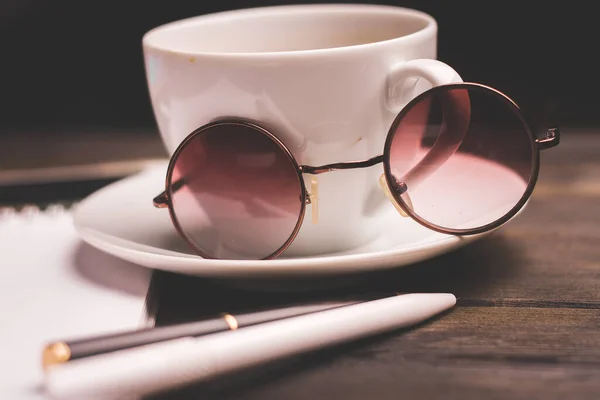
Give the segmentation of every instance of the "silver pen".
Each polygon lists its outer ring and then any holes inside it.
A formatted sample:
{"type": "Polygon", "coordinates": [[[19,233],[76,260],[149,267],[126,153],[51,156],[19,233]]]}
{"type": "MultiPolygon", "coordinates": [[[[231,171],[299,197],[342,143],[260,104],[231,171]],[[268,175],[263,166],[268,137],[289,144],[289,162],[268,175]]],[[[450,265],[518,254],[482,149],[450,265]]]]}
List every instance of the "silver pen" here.
{"type": "Polygon", "coordinates": [[[189,337],[143,346],[85,358],[49,367],[46,372],[46,390],[54,399],[82,399],[92,397],[104,398],[109,397],[142,396],[183,386],[228,373],[287,357],[417,324],[457,304],[455,296],[448,293],[417,293],[399,295],[256,325],[233,331],[213,334],[197,338],[189,337]]]}

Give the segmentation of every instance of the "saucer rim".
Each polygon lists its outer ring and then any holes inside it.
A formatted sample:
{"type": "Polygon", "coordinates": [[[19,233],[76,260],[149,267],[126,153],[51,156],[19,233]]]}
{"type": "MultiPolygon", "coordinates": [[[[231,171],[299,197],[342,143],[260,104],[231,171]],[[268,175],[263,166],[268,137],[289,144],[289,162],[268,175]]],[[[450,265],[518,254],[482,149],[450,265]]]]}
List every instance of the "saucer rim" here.
{"type": "MultiPolygon", "coordinates": [[[[173,255],[157,253],[124,246],[105,239],[112,236],[120,241],[128,241],[123,238],[102,232],[83,224],[79,216],[93,200],[107,192],[113,192],[142,179],[147,179],[148,174],[159,175],[156,166],[151,166],[139,172],[112,183],[92,193],[78,203],[72,210],[73,224],[79,236],[84,242],[101,251],[136,264],[155,269],[175,272],[198,276],[223,277],[257,277],[265,275],[271,277],[334,275],[362,272],[371,272],[384,269],[397,268],[417,263],[457,249],[488,235],[496,230],[469,236],[446,235],[432,230],[432,238],[410,247],[363,251],[356,253],[344,254],[328,253],[312,256],[283,257],[267,260],[245,260],[207,259],[195,254],[178,252],[173,255]]],[[[171,251],[153,246],[147,246],[161,251],[171,251]]]]}

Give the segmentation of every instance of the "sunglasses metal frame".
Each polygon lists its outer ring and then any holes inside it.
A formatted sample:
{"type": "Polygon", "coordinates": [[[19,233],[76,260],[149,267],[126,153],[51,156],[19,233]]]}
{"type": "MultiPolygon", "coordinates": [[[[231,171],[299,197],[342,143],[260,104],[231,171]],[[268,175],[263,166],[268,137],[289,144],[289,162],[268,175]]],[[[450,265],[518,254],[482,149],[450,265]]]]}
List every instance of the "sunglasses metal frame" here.
{"type": "Polygon", "coordinates": [[[454,229],[441,227],[425,220],[413,211],[397,193],[393,192],[394,197],[399,206],[414,220],[427,228],[444,234],[461,235],[474,235],[490,231],[501,226],[517,214],[530,198],[537,182],[540,166],[540,151],[558,145],[560,141],[560,131],[557,127],[548,128],[543,137],[537,137],[532,126],[521,109],[513,100],[503,93],[491,87],[478,83],[464,82],[452,84],[436,86],[412,99],[398,114],[394,120],[388,132],[384,146],[383,160],[384,174],[387,182],[393,182],[390,160],[390,153],[394,132],[404,117],[411,109],[412,104],[416,104],[431,93],[440,90],[448,90],[465,88],[467,90],[484,92],[497,98],[509,107],[522,123],[529,138],[532,152],[531,157],[532,162],[529,182],[520,200],[505,214],[500,218],[488,224],[474,228],[466,229],[454,229]]]}
{"type": "Polygon", "coordinates": [[[482,84],[469,82],[452,84],[436,86],[418,95],[405,105],[395,118],[387,134],[383,154],[361,161],[340,162],[316,166],[299,164],[287,146],[269,130],[252,121],[241,118],[224,118],[210,122],[191,132],[180,144],[170,158],[165,183],[165,190],[153,199],[154,206],[158,208],[168,208],[171,219],[178,233],[197,254],[206,259],[216,259],[197,247],[187,236],[181,227],[174,211],[169,191],[178,190],[183,184],[182,180],[171,182],[175,165],[179,155],[190,141],[212,128],[224,125],[237,125],[251,128],[268,137],[281,149],[295,169],[299,183],[301,208],[296,225],[287,240],[275,251],[261,259],[266,260],[278,257],[289,247],[299,233],[306,214],[306,206],[312,204],[311,195],[308,191],[302,174],[316,175],[332,171],[365,168],[382,163],[384,171],[382,176],[387,189],[383,188],[390,200],[399,212],[427,228],[441,233],[457,235],[474,235],[489,231],[499,227],[516,215],[529,199],[536,185],[540,167],[540,151],[557,146],[560,141],[560,130],[556,127],[548,128],[542,137],[537,137],[531,125],[518,105],[511,99],[500,91],[482,84]],[[423,219],[413,212],[412,207],[403,200],[400,193],[389,184],[396,181],[391,171],[390,156],[393,134],[401,121],[414,105],[433,92],[440,90],[460,89],[486,91],[505,103],[519,117],[529,137],[532,151],[532,168],[529,182],[521,198],[510,211],[494,222],[473,229],[449,229],[431,223],[423,219]]]}

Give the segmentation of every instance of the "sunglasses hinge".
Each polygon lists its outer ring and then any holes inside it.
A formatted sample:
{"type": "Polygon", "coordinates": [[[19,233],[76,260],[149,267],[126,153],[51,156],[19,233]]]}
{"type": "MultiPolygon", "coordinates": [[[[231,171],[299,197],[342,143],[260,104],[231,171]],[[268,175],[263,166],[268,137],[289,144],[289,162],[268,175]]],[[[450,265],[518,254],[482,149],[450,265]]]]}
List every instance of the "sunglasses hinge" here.
{"type": "Polygon", "coordinates": [[[325,169],[317,167],[305,165],[301,165],[300,164],[299,169],[301,173],[312,174],[314,175],[330,171],[332,169],[325,169]]]}
{"type": "Polygon", "coordinates": [[[168,199],[165,191],[156,196],[153,200],[153,203],[154,207],[159,208],[168,208],[168,199]]]}

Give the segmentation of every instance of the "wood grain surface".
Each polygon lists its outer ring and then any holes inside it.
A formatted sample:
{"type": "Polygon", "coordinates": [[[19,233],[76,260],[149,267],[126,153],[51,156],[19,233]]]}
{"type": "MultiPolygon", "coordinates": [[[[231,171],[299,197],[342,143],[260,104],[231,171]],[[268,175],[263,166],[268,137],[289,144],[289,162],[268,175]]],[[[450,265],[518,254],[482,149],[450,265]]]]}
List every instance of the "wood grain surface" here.
{"type": "MultiPolygon", "coordinates": [[[[152,398],[157,399],[432,399],[600,399],[600,136],[571,133],[566,131],[559,147],[543,152],[539,183],[527,208],[520,216],[492,235],[459,250],[418,264],[366,278],[352,290],[448,291],[456,294],[459,300],[456,308],[420,326],[259,368],[152,398]]],[[[168,276],[158,314],[158,324],[165,324],[219,309],[229,299],[256,299],[272,296],[268,294],[244,294],[201,281],[168,276]]]]}

